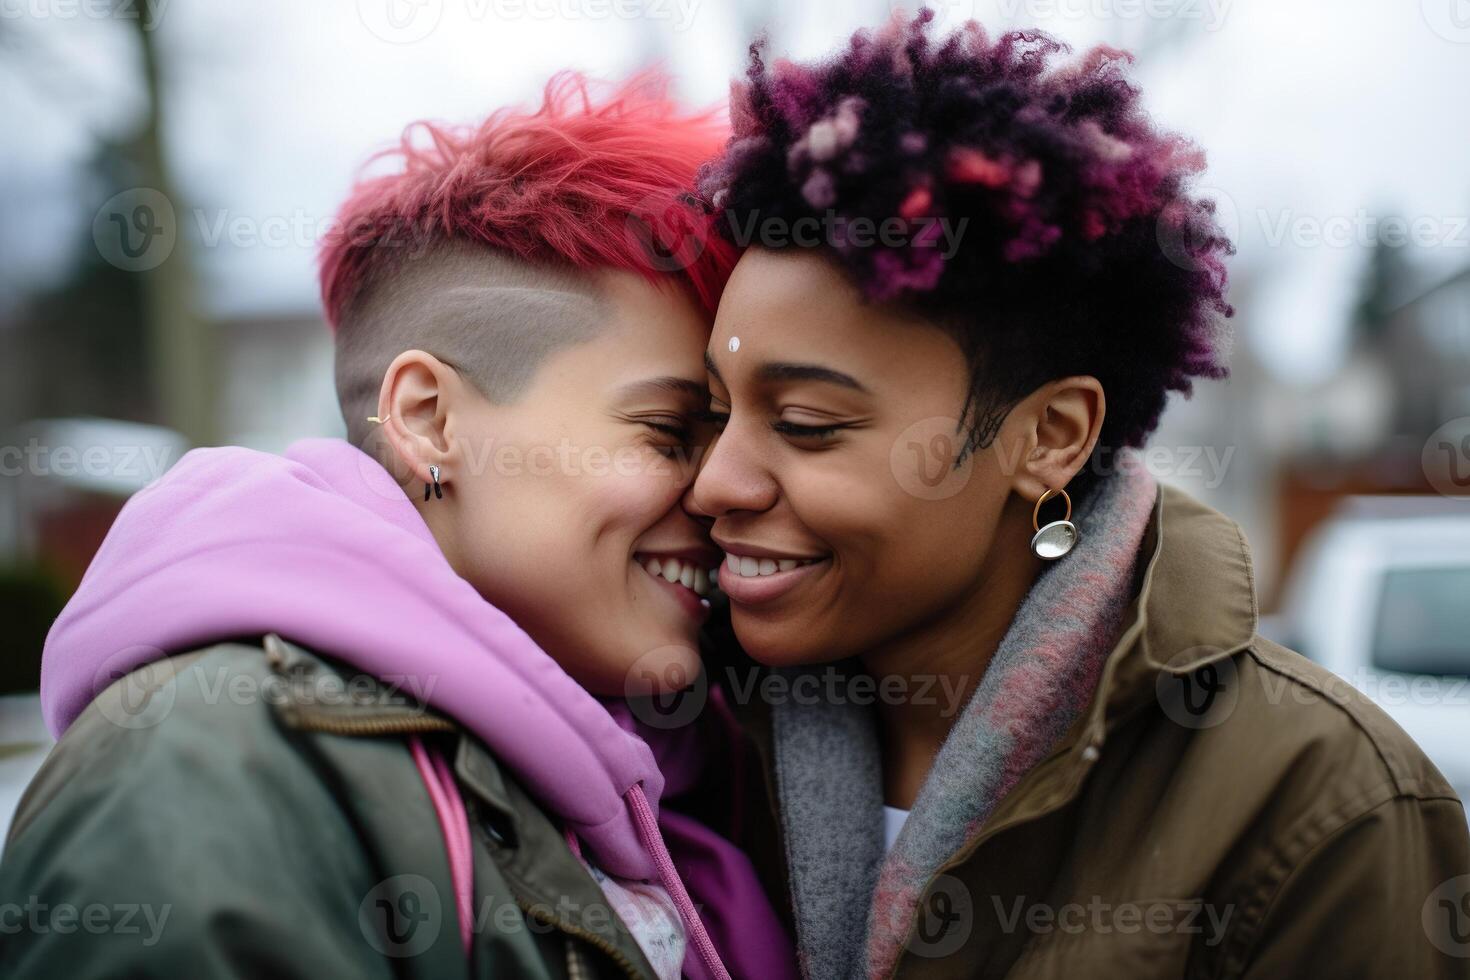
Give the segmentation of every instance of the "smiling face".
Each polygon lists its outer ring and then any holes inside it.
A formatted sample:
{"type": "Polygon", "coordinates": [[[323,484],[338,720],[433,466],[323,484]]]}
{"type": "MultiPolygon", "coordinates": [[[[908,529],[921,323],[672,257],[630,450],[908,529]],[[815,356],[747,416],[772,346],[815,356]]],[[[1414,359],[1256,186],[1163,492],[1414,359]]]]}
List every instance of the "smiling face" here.
{"type": "Polygon", "coordinates": [[[739,639],[752,657],[769,664],[825,662],[870,651],[960,622],[987,593],[1018,594],[1037,572],[1026,548],[1031,506],[1013,491],[1030,478],[1005,449],[1030,458],[1036,446],[1024,437],[1029,410],[1006,422],[992,448],[974,453],[956,470],[960,411],[970,382],[966,361],[956,341],[936,326],[866,302],[828,260],[809,250],[747,251],[724,293],[708,351],[712,413],[727,415],[686,502],[691,511],[713,519],[712,535],[727,556],[719,575],[739,639]]]}
{"type": "Polygon", "coordinates": [[[708,612],[709,572],[719,560],[703,528],[678,505],[692,475],[691,448],[699,437],[697,419],[707,400],[702,359],[708,325],[696,306],[680,290],[656,288],[630,273],[599,273],[592,295],[598,321],[590,335],[543,357],[512,400],[492,403],[443,360],[415,349],[399,355],[387,371],[382,400],[401,459],[411,462],[415,480],[425,480],[430,462],[440,466],[445,497],[416,503],[455,570],[510,616],[574,677],[594,693],[613,694],[687,684],[698,674],[697,633],[708,612]]]}

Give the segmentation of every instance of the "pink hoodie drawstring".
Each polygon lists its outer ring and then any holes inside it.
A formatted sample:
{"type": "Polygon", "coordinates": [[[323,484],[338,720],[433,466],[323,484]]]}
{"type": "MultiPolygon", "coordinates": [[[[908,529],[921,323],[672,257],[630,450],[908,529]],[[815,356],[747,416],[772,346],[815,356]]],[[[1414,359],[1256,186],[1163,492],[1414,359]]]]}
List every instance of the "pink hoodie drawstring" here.
{"type": "Polygon", "coordinates": [[[411,754],[429,794],[444,836],[462,943],[467,954],[471,947],[473,908],[473,853],[466,808],[459,792],[453,772],[440,753],[428,751],[416,734],[408,739],[411,754]]]}
{"type": "Polygon", "coordinates": [[[651,807],[643,792],[641,784],[635,784],[625,794],[635,825],[644,846],[652,857],[662,885],[668,893],[685,925],[688,940],[714,980],[730,980],[730,976],[722,961],[680,877],[666,846],[651,807]]]}

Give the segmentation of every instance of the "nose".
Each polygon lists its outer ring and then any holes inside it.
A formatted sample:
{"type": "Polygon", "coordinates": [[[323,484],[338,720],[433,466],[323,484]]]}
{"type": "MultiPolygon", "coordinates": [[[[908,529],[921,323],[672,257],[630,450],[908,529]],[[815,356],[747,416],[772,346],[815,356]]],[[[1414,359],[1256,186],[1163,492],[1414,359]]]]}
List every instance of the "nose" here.
{"type": "Polygon", "coordinates": [[[693,482],[683,497],[683,508],[692,515],[708,519],[717,518],[740,512],[760,513],[770,509],[779,497],[779,486],[753,437],[732,419],[725,429],[711,445],[693,482]]]}

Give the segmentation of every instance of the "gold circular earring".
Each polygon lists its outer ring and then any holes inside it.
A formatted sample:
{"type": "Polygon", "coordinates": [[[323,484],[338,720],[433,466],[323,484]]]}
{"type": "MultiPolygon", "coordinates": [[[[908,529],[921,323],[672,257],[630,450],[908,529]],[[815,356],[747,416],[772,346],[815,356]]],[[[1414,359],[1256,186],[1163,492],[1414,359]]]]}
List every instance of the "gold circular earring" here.
{"type": "Polygon", "coordinates": [[[1069,495],[1063,489],[1048,489],[1039,498],[1033,511],[1033,528],[1035,533],[1031,541],[1031,549],[1038,557],[1049,561],[1059,559],[1071,551],[1076,545],[1079,535],[1078,529],[1070,520],[1072,507],[1069,495]],[[1039,513],[1043,504],[1059,495],[1065,500],[1066,512],[1061,520],[1051,522],[1043,526],[1039,526],[1039,513]]]}

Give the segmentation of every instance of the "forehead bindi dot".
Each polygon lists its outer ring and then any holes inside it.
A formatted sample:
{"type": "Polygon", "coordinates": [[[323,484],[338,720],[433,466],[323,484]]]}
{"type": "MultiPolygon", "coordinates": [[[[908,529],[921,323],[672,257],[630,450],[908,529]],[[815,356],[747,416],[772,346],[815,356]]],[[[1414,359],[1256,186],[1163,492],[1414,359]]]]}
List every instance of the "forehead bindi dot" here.
{"type": "Polygon", "coordinates": [[[735,352],[739,350],[740,344],[740,340],[738,336],[732,336],[728,343],[728,350],[731,352],[735,352]]]}

